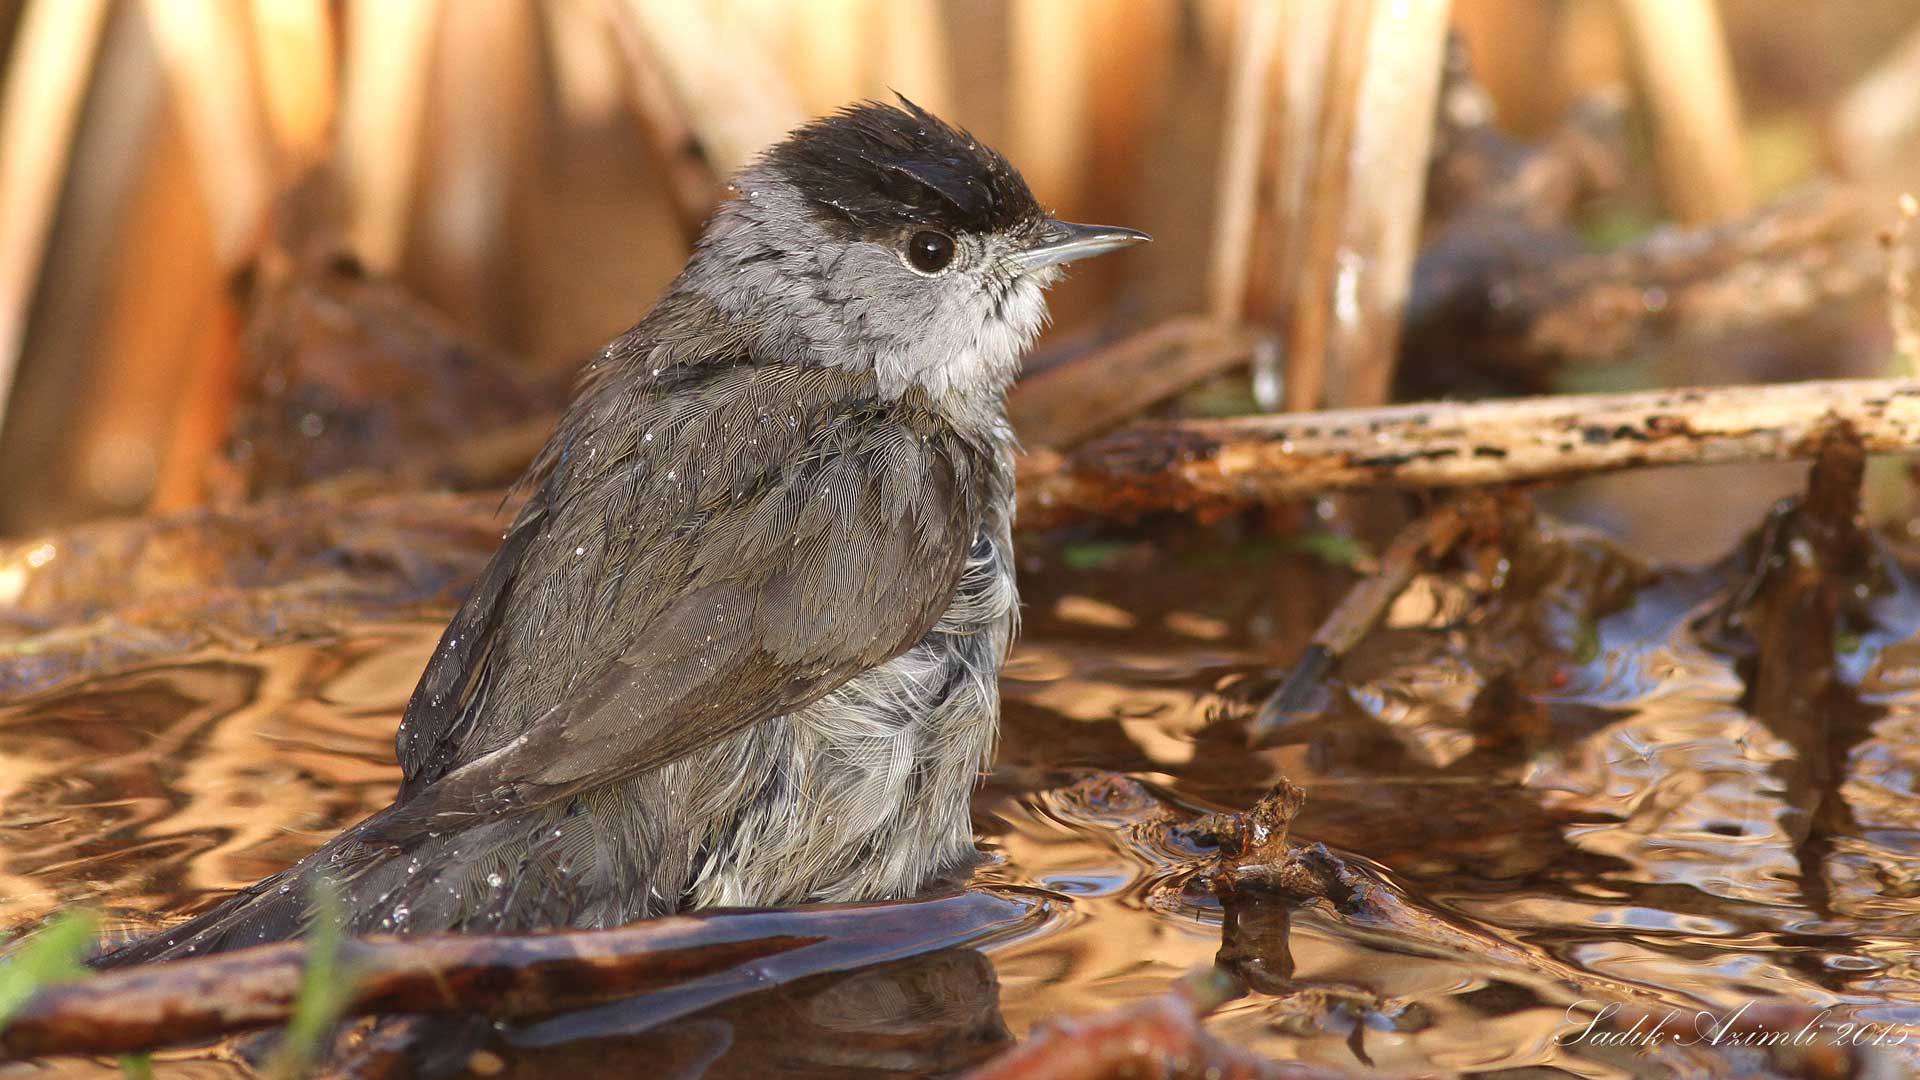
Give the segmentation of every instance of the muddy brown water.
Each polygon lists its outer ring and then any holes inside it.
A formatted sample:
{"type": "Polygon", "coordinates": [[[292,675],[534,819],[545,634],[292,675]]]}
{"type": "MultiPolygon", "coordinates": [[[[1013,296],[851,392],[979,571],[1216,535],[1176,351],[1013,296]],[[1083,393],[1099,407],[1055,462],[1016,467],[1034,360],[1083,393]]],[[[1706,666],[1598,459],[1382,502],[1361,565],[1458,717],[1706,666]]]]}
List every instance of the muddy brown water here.
{"type": "MultiPolygon", "coordinates": [[[[1193,561],[1150,585],[1118,547],[1034,575],[1022,641],[1004,680],[1006,711],[999,765],[975,799],[983,884],[1016,886],[1048,900],[1042,914],[978,947],[904,949],[894,962],[810,978],[652,1027],[617,1008],[520,1027],[505,1044],[516,1075],[602,1070],[676,1076],[937,1075],[963,1069],[1052,1015],[1097,1011],[1159,992],[1220,948],[1221,909],[1180,877],[1188,852],[1140,822],[1249,804],[1282,773],[1308,792],[1295,832],[1376,870],[1408,903],[1511,949],[1476,953],[1352,926],[1324,903],[1296,911],[1288,939],[1292,984],[1232,1002],[1209,1022],[1216,1033],[1273,1057],[1347,1070],[1515,1077],[1773,1074],[1727,1045],[1604,1046],[1579,1038],[1577,1001],[1622,987],[1685,1015],[1733,1016],[1749,1001],[1785,999],[1825,1009],[1826,1039],[1867,1033],[1890,1076],[1920,1073],[1920,589],[1901,573],[1845,636],[1840,673],[1852,699],[1819,748],[1794,747],[1742,708],[1749,659],[1712,646],[1699,626],[1731,581],[1716,571],[1648,573],[1598,616],[1543,595],[1528,602],[1532,654],[1496,663],[1474,641],[1502,619],[1451,576],[1420,579],[1345,672],[1323,709],[1274,750],[1246,750],[1241,726],[1323,597],[1286,600],[1287,581],[1327,577],[1321,570],[1280,577],[1262,560],[1193,561]],[[1831,755],[1831,780],[1810,796],[1793,764],[1809,754],[1831,755]]],[[[77,682],[0,709],[0,929],[29,929],[52,911],[93,905],[115,930],[139,930],[281,868],[392,796],[392,729],[441,625],[424,620],[347,622],[336,635],[265,646],[239,641],[77,682]]],[[[160,1076],[240,1075],[232,1050],[221,1047],[161,1054],[160,1076]]],[[[0,1075],[109,1073],[111,1061],[0,1066],[0,1075]]]]}

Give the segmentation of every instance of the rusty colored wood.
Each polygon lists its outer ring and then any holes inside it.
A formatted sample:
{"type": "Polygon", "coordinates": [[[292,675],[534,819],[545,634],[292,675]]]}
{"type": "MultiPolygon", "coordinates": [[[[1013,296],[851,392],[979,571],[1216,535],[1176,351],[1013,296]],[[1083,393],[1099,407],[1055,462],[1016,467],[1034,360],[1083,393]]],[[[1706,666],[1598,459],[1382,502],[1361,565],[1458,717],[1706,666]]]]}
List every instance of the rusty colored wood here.
{"type": "Polygon", "coordinates": [[[1092,515],[1121,516],[1156,510],[1219,511],[1341,490],[1468,487],[1548,480],[1646,466],[1792,459],[1814,455],[1825,428],[1836,418],[1854,425],[1869,453],[1910,453],[1920,448],[1920,379],[1874,379],[1668,390],[1621,394],[1552,396],[1470,403],[1441,402],[1307,414],[1143,423],[1098,439],[1065,456],[1036,452],[1023,461],[1020,514],[1025,526],[1049,525],[1092,515]]]}

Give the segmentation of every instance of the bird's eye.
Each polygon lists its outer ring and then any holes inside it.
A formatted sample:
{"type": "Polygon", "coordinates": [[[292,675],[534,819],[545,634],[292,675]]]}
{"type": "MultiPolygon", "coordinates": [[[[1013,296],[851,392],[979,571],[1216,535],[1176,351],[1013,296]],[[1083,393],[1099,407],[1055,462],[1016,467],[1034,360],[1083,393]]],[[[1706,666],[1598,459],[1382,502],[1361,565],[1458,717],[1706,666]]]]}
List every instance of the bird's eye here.
{"type": "Polygon", "coordinates": [[[906,252],[909,263],[918,271],[929,274],[937,273],[948,266],[955,254],[955,244],[952,238],[945,233],[934,230],[915,231],[909,239],[906,252]]]}

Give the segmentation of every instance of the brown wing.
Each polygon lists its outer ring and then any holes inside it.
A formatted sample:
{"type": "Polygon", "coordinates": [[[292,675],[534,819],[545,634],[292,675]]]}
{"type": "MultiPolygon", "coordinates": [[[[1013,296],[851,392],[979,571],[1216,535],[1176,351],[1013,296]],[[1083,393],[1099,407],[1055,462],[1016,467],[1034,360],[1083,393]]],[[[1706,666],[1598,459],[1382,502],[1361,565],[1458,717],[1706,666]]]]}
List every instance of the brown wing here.
{"type": "Polygon", "coordinates": [[[910,647],[933,626],[949,602],[975,531],[971,451],[923,410],[874,402],[860,380],[833,371],[740,367],[667,388],[603,388],[568,418],[549,477],[450,628],[410,705],[400,745],[408,780],[387,838],[547,803],[593,786],[659,766],[759,721],[791,711],[910,647]]]}

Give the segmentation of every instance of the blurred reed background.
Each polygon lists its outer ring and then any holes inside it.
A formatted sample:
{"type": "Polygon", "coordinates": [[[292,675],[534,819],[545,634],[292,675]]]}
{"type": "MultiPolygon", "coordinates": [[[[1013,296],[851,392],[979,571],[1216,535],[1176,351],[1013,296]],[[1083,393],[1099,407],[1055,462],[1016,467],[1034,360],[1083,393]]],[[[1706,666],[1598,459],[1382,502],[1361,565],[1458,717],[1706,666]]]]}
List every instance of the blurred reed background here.
{"type": "MultiPolygon", "coordinates": [[[[1549,139],[1580,102],[1622,102],[1629,156],[1617,181],[1574,199],[1573,221],[1593,249],[1621,243],[1666,220],[1697,226],[1733,220],[1811,178],[1909,176],[1920,61],[1920,8],[1910,0],[1452,0],[709,0],[0,0],[0,534],[20,534],[94,517],[187,507],[210,497],[209,467],[226,445],[253,296],[287,255],[269,222],[330,205],[320,196],[283,197],[315,165],[329,165],[342,200],[338,223],[354,255],[544,379],[557,379],[638,316],[679,265],[716,181],[799,120],[896,89],[1008,152],[1044,201],[1068,217],[1143,227],[1159,239],[1146,256],[1093,263],[1059,290],[1042,361],[1186,312],[1249,320],[1284,334],[1253,385],[1268,407],[1377,403],[1392,389],[1399,325],[1416,254],[1435,229],[1427,182],[1437,96],[1443,131],[1485,121],[1520,139],[1549,139]],[[1450,37],[1485,93],[1441,78],[1450,37]]],[[[1801,375],[1842,374],[1808,357],[1801,375]]],[[[1659,380],[1717,373],[1663,369],[1659,380]]]]}

